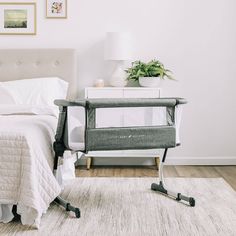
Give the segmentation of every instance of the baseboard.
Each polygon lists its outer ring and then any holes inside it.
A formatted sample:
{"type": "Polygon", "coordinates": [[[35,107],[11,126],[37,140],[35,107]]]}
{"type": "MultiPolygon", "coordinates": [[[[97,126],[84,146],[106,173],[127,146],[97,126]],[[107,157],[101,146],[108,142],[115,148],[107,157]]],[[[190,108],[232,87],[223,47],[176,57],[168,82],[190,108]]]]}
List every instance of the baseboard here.
{"type": "Polygon", "coordinates": [[[167,165],[236,165],[236,157],[232,156],[225,157],[221,156],[223,157],[170,157],[166,162],[167,165]]]}
{"type": "MultiPolygon", "coordinates": [[[[233,157],[171,157],[167,158],[166,163],[166,165],[236,165],[236,156],[231,156],[233,157]]],[[[133,158],[135,157],[130,158],[122,157],[118,158],[118,157],[114,158],[108,157],[95,157],[97,158],[93,158],[92,165],[101,166],[148,166],[155,165],[154,158],[133,158]]],[[[83,158],[78,161],[77,165],[84,165],[86,164],[86,160],[87,159],[83,158]]]]}

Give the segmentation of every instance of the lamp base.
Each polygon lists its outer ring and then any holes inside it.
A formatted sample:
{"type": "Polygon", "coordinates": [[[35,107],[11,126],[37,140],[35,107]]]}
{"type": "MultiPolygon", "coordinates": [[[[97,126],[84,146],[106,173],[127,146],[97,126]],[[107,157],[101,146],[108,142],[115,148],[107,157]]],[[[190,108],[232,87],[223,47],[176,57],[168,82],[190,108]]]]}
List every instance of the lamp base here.
{"type": "Polygon", "coordinates": [[[117,77],[113,77],[109,80],[109,84],[114,87],[125,87],[127,85],[127,81],[122,79],[122,78],[117,77]]]}
{"type": "Polygon", "coordinates": [[[109,80],[109,84],[114,87],[123,87],[127,85],[127,78],[126,80],[127,75],[126,73],[121,66],[122,65],[117,65],[116,69],[115,70],[111,76],[109,80]]]}

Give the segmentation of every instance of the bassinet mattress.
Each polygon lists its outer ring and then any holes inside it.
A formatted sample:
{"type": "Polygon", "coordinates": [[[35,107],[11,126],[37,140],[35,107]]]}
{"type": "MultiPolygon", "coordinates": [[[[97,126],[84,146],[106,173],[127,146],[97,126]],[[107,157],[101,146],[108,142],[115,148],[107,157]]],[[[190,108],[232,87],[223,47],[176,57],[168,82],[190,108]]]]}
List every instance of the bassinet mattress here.
{"type": "Polygon", "coordinates": [[[50,204],[59,194],[61,189],[52,172],[53,164],[53,152],[52,145],[56,127],[57,119],[55,116],[49,115],[17,115],[0,115],[0,222],[8,222],[12,220],[13,216],[11,212],[13,204],[17,204],[17,210],[21,217],[22,224],[33,225],[39,227],[41,217],[43,213],[45,213],[50,204]]]}

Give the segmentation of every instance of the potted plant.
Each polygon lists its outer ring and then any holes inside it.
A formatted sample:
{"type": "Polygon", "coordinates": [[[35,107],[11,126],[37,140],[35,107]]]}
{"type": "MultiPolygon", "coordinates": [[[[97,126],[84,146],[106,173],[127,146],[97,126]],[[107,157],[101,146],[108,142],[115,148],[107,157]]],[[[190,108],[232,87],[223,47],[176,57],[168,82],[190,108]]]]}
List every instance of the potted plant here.
{"type": "Polygon", "coordinates": [[[139,85],[146,87],[157,87],[160,85],[160,81],[166,78],[174,80],[172,79],[174,78],[170,75],[171,71],[167,69],[166,70],[164,66],[160,61],[156,60],[151,60],[150,62],[146,63],[140,61],[136,61],[132,63],[132,67],[129,68],[124,71],[126,71],[128,75],[127,80],[139,81],[139,85]]]}

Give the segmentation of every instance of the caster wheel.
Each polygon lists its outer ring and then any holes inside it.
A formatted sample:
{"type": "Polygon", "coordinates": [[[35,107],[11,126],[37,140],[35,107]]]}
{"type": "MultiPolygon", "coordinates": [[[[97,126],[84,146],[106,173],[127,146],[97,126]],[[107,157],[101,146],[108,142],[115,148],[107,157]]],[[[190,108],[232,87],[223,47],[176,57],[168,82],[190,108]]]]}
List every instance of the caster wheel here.
{"type": "Polygon", "coordinates": [[[189,203],[191,207],[194,207],[195,205],[195,199],[191,197],[190,199],[189,197],[189,203]]]}
{"type": "Polygon", "coordinates": [[[80,218],[81,214],[80,216],[80,212],[79,208],[76,208],[75,211],[76,218],[80,218]]]}

